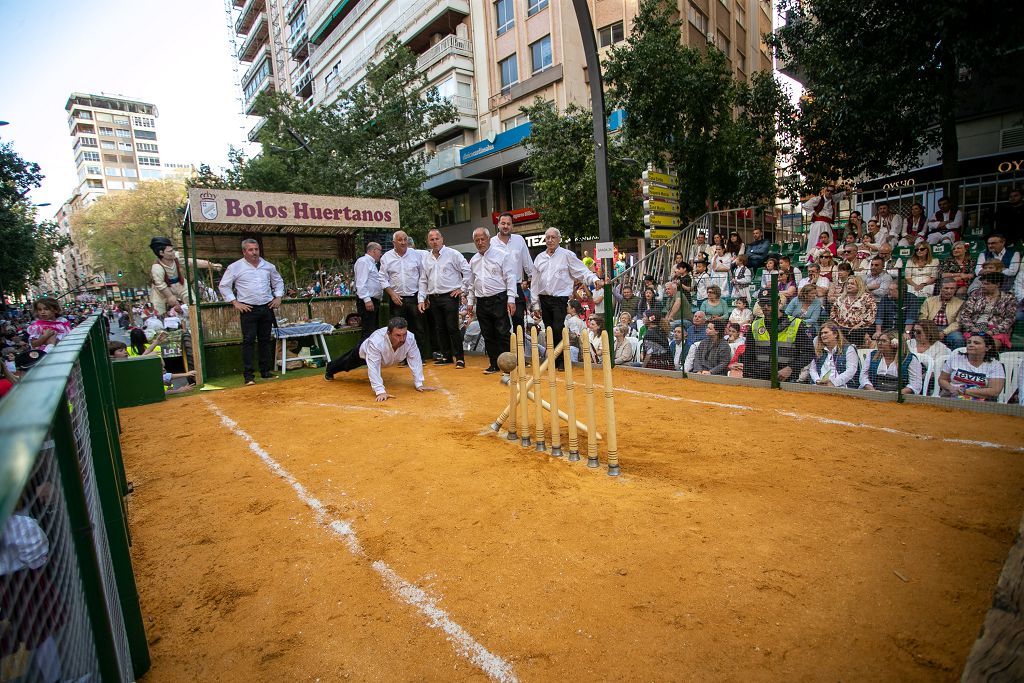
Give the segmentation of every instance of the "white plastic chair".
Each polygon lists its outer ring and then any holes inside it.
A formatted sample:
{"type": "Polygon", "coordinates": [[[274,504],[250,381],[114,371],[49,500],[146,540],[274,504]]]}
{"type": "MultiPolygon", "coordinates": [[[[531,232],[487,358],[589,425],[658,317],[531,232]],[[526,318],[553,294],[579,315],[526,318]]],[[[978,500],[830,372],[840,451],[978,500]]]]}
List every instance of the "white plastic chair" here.
{"type": "Polygon", "coordinates": [[[949,359],[951,354],[944,354],[935,358],[933,362],[933,387],[929,395],[936,397],[940,396],[940,392],[941,388],[939,382],[939,378],[947,360],[949,359]]]}
{"type": "Polygon", "coordinates": [[[866,349],[858,348],[857,351],[859,359],[859,368],[865,367],[868,361],[868,357],[871,353],[873,349],[866,349]]]}
{"type": "Polygon", "coordinates": [[[640,363],[642,354],[642,344],[637,337],[627,337],[626,339],[631,346],[633,354],[633,362],[640,363]]]}
{"type": "Polygon", "coordinates": [[[1020,376],[1021,361],[1024,361],[1024,353],[1020,352],[1002,352],[999,358],[1004,367],[1005,373],[1005,380],[1004,387],[997,399],[999,403],[1008,403],[1010,399],[1017,390],[1020,376]]]}
{"type": "Polygon", "coordinates": [[[933,369],[933,358],[930,356],[918,354],[914,354],[920,362],[922,366],[922,374],[921,395],[927,396],[930,392],[930,383],[932,379],[933,369]]]}

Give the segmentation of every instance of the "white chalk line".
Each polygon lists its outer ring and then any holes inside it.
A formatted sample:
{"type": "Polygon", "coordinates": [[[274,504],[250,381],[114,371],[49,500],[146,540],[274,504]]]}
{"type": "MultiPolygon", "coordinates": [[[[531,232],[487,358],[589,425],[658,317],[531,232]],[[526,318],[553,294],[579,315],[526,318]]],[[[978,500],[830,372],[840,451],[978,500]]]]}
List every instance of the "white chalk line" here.
{"type": "MultiPolygon", "coordinates": [[[[395,597],[415,608],[428,619],[428,625],[432,628],[440,628],[459,655],[467,658],[490,678],[501,683],[513,683],[518,680],[510,663],[490,652],[438,606],[436,599],[420,588],[400,577],[391,567],[381,560],[373,560],[371,566],[382,578],[395,597]]],[[[350,552],[357,557],[368,559],[350,522],[331,517],[321,502],[313,495],[233,420],[220,410],[212,400],[203,398],[209,409],[220,418],[223,425],[248,444],[250,450],[254,452],[274,474],[285,480],[295,491],[299,499],[315,512],[318,522],[345,543],[350,552]]]]}
{"type": "Polygon", "coordinates": [[[349,411],[361,411],[386,414],[393,416],[401,414],[408,411],[376,407],[328,403],[320,402],[296,401],[293,404],[330,408],[349,411]]]}

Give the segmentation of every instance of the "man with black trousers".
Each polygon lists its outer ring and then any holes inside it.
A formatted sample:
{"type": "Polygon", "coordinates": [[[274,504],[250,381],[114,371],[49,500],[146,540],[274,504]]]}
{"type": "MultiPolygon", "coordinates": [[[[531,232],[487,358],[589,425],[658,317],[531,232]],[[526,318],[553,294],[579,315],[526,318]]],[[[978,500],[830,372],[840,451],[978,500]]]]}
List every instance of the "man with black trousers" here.
{"type": "Polygon", "coordinates": [[[465,289],[470,272],[468,263],[461,253],[444,245],[443,237],[439,230],[433,229],[427,233],[428,251],[424,252],[418,295],[420,311],[428,316],[436,333],[438,345],[436,351],[441,354],[435,365],[446,365],[454,362],[457,369],[465,368],[463,345],[459,322],[459,309],[462,293],[465,289]]]}
{"type": "Polygon", "coordinates": [[[489,363],[483,374],[491,374],[500,372],[497,362],[498,356],[509,349],[510,335],[510,316],[515,312],[516,286],[513,260],[509,252],[495,245],[487,229],[481,227],[473,231],[473,240],[478,252],[470,261],[470,272],[467,284],[468,313],[473,313],[475,308],[489,363]]]}
{"type": "Polygon", "coordinates": [[[422,270],[422,252],[410,247],[409,237],[404,231],[398,230],[393,235],[393,248],[382,255],[380,262],[380,272],[390,288],[389,294],[393,304],[392,315],[402,317],[407,321],[409,331],[421,342],[426,339],[422,317],[418,305],[418,296],[419,282],[422,270]]]}
{"type": "Polygon", "coordinates": [[[516,282],[516,309],[512,316],[512,330],[524,325],[524,317],[527,304],[522,285],[524,270],[527,276],[532,278],[533,270],[533,261],[530,256],[529,248],[524,238],[520,235],[512,232],[513,226],[512,214],[507,211],[499,215],[497,225],[497,234],[490,238],[492,244],[509,252],[512,260],[512,267],[516,282]]]}
{"type": "MultiPolygon", "coordinates": [[[[572,251],[559,246],[561,236],[558,228],[547,228],[544,237],[546,249],[538,255],[534,261],[531,295],[535,304],[539,303],[541,310],[544,324],[552,330],[553,344],[557,345],[561,340],[569,299],[573,294],[575,281],[580,281],[590,286],[603,286],[603,283],[594,272],[590,271],[572,251]]],[[[563,355],[559,354],[555,359],[556,368],[563,369],[563,355]]]]}
{"type": "Polygon", "coordinates": [[[360,317],[361,331],[361,341],[369,337],[378,327],[379,313],[382,295],[385,291],[391,296],[392,292],[389,284],[379,271],[377,265],[382,255],[382,248],[380,244],[375,242],[369,242],[366,246],[366,251],[364,255],[355,261],[354,267],[355,283],[357,298],[357,311],[360,317]]]}
{"type": "Polygon", "coordinates": [[[241,242],[243,258],[232,263],[226,268],[219,284],[219,290],[225,301],[230,303],[239,311],[242,336],[243,373],[246,386],[255,384],[255,373],[253,365],[254,348],[258,342],[260,376],[264,379],[273,379],[274,342],[272,336],[272,330],[275,323],[275,309],[279,307],[284,293],[284,282],[276,267],[260,257],[259,243],[253,239],[246,239],[241,242]]]}

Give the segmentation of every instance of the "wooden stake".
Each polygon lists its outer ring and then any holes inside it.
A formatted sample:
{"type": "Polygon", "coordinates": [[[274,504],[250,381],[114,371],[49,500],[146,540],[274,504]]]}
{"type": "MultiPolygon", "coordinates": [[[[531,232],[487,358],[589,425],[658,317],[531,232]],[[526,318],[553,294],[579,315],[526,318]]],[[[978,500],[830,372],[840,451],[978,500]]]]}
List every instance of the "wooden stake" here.
{"type": "Polygon", "coordinates": [[[536,452],[546,452],[545,442],[543,409],[540,400],[541,376],[537,331],[534,327],[530,332],[531,336],[531,360],[533,367],[533,375],[535,391],[537,395],[537,399],[535,403],[534,439],[536,452]]]}
{"type": "Polygon", "coordinates": [[[608,332],[604,329],[601,334],[603,365],[604,392],[606,403],[607,445],[608,451],[607,455],[608,471],[609,476],[619,476],[619,469],[617,447],[616,421],[614,404],[611,353],[608,332]]]}
{"type": "MultiPolygon", "coordinates": [[[[555,362],[548,362],[549,393],[551,425],[550,429],[552,450],[550,454],[554,457],[561,457],[560,411],[558,409],[556,375],[555,362]]],[[[545,331],[546,335],[546,347],[549,355],[553,355],[554,344],[552,331],[549,326],[545,331]]]]}
{"type": "Polygon", "coordinates": [[[518,373],[520,384],[518,395],[518,406],[514,403],[510,403],[510,410],[519,410],[519,420],[518,424],[521,448],[531,446],[529,422],[529,415],[527,399],[527,391],[528,387],[525,366],[525,334],[522,326],[517,326],[517,355],[518,373]]]}
{"type": "MultiPolygon", "coordinates": [[[[509,420],[507,434],[507,440],[512,441],[516,441],[518,437],[517,432],[517,418],[516,413],[518,381],[518,366],[510,372],[509,389],[510,392],[509,401],[510,410],[508,410],[509,420]]],[[[510,351],[514,356],[518,357],[518,339],[516,333],[510,333],[510,351]]]]}
{"type": "Polygon", "coordinates": [[[585,328],[581,335],[581,343],[584,373],[584,385],[587,405],[588,447],[588,459],[587,466],[591,468],[599,467],[596,433],[596,424],[594,402],[594,389],[591,363],[589,333],[585,328]]]}
{"type": "Polygon", "coordinates": [[[567,399],[567,419],[569,446],[568,461],[580,461],[576,418],[574,391],[573,370],[570,346],[568,339],[568,330],[563,327],[562,336],[563,357],[567,399]]]}

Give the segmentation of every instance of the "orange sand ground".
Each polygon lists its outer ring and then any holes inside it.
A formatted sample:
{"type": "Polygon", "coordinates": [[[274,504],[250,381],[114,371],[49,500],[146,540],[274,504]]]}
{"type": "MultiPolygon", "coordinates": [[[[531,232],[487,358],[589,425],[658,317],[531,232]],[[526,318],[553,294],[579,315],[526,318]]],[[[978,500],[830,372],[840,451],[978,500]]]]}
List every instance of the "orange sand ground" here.
{"type": "Polygon", "coordinates": [[[976,637],[1021,516],[1024,482],[1024,420],[918,406],[894,406],[847,398],[717,386],[616,371],[616,386],[637,391],[759,407],[747,410],[623,393],[616,395],[622,477],[615,479],[596,471],[478,434],[494,419],[509,393],[472,358],[468,369],[427,368],[427,381],[444,390],[417,395],[406,370],[385,370],[385,380],[398,400],[375,405],[363,369],[325,383],[318,377],[218,392],[122,411],[124,456],[135,491],[130,500],[133,554],[153,661],[147,681],[486,680],[485,670],[466,657],[465,647],[389,588],[375,561],[427,593],[455,624],[520,680],[955,680],[976,637]],[[218,408],[326,507],[320,517],[215,414],[218,408]],[[926,439],[814,421],[811,415],[894,428],[937,438],[926,439]],[[352,525],[361,554],[324,526],[335,519],[352,525]],[[984,439],[1014,448],[985,448],[942,442],[942,438],[984,439]],[[781,416],[776,408],[807,416],[781,416]]]}

